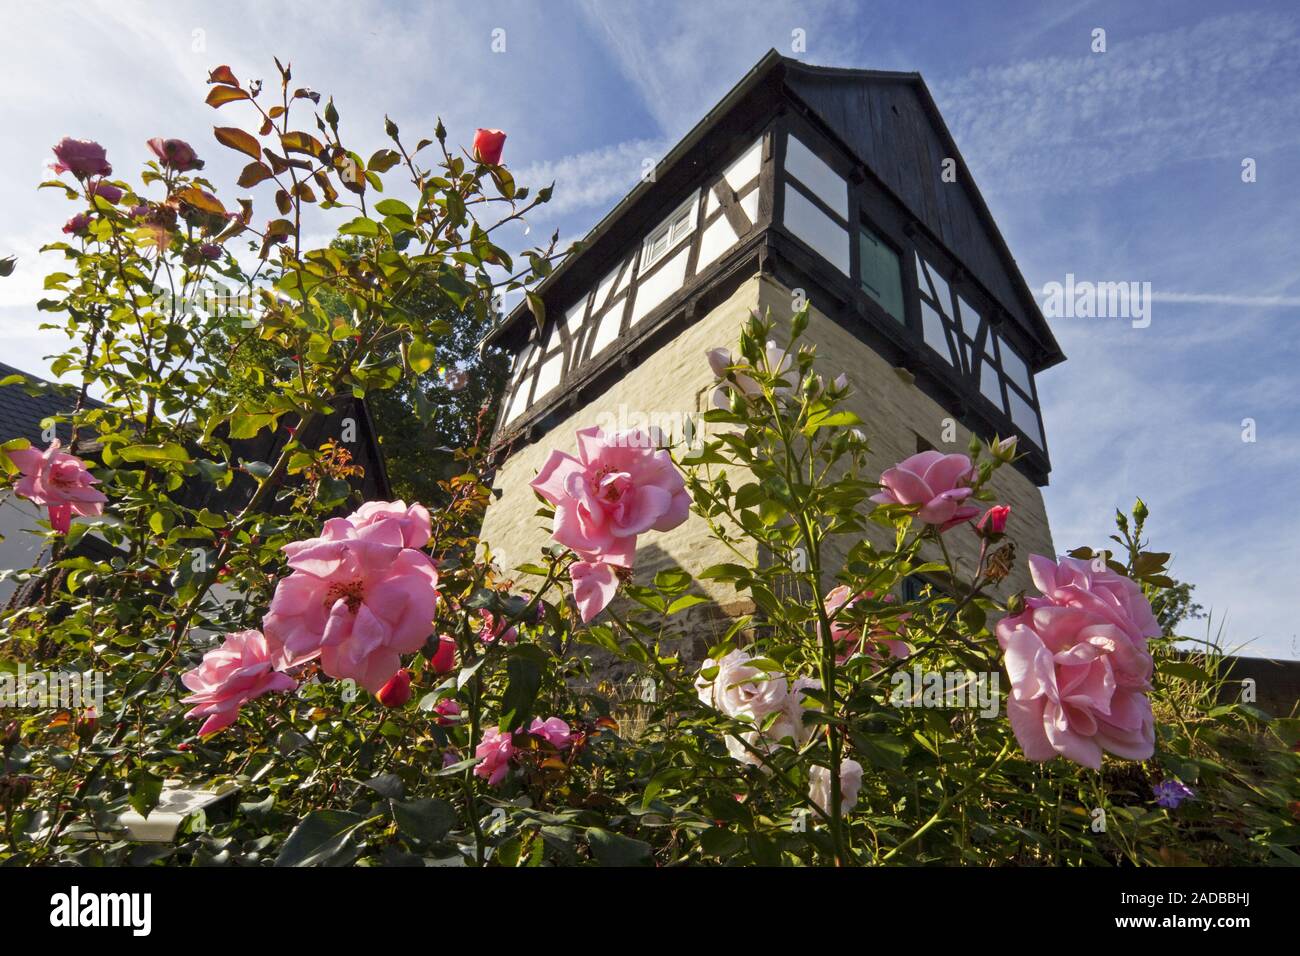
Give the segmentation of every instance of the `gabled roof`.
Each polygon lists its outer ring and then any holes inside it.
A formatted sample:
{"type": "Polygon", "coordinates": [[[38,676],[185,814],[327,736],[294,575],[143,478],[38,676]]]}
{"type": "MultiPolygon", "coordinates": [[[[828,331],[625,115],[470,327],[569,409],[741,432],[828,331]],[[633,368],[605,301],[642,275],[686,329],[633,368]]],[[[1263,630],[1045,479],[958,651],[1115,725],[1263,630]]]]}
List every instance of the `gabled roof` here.
{"type": "MultiPolygon", "coordinates": [[[[646,177],[587,233],[581,252],[569,257],[537,288],[543,296],[575,268],[593,246],[705,137],[715,130],[744,98],[765,82],[777,82],[825,126],[828,132],[853,156],[1012,313],[1014,320],[1044,348],[1032,364],[1037,371],[1065,359],[919,73],[809,66],[771,50],[660,160],[654,177],[646,177]],[[940,191],[934,188],[942,158],[956,159],[961,189],[940,191]],[[899,122],[886,129],[885,112],[899,122]]],[[[532,320],[527,303],[521,303],[487,339],[495,342],[521,322],[532,320]]]]}
{"type": "MultiPolygon", "coordinates": [[[[76,405],[76,389],[51,383],[4,363],[0,363],[0,381],[14,375],[21,375],[41,389],[37,394],[31,394],[20,384],[0,385],[0,442],[15,438],[26,438],[35,445],[47,445],[41,434],[41,421],[48,417],[70,413],[76,405]]],[[[55,431],[65,444],[70,430],[65,423],[60,423],[55,431]]],[[[99,407],[101,403],[87,397],[84,407],[99,407]]]]}

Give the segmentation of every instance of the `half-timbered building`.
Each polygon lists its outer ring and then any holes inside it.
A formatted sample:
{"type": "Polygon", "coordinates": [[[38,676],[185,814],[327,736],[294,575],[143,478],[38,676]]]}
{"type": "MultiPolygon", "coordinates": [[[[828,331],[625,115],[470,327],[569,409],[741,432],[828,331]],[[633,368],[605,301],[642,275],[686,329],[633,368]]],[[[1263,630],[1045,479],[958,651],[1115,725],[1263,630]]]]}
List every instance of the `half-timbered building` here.
{"type": "MultiPolygon", "coordinates": [[[[881,469],[923,448],[963,452],[970,437],[1018,436],[1022,459],[995,476],[994,491],[1013,508],[1012,531],[1022,552],[1053,553],[1040,487],[1046,484],[1051,464],[1036,382],[1039,374],[1064,358],[919,74],[809,66],[771,51],[591,232],[582,246],[538,288],[548,316],[541,331],[524,305],[507,317],[492,338],[514,355],[495,440],[502,455],[495,479],[501,498],[489,509],[483,536],[510,559],[530,560],[546,539],[528,483],[552,447],[572,450],[574,429],[592,424],[665,420],[706,410],[713,380],[703,352],[712,346],[735,346],[740,324],[755,309],[785,321],[807,300],[813,313],[806,339],[818,345],[818,370],[829,377],[845,372],[856,393],[849,404],[863,418],[881,469]]],[[[649,571],[673,562],[693,570],[724,558],[695,518],[672,533],[647,536],[649,571]]],[[[966,540],[956,544],[960,563],[972,554],[966,540]]],[[[1011,577],[1007,587],[1024,586],[1023,571],[1011,577]]]]}

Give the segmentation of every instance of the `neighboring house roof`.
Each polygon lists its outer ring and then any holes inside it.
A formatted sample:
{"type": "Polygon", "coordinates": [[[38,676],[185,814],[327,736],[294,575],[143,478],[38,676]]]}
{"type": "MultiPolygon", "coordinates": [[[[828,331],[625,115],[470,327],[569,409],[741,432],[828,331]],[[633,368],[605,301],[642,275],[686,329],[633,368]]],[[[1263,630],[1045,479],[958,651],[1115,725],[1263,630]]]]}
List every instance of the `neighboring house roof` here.
{"type": "MultiPolygon", "coordinates": [[[[61,386],[44,380],[4,363],[0,363],[0,382],[14,375],[23,375],[33,390],[40,389],[33,395],[21,384],[0,385],[0,443],[15,438],[25,438],[35,445],[47,445],[42,433],[41,422],[48,417],[69,414],[76,406],[77,390],[70,386],[61,386]]],[[[56,425],[56,434],[66,444],[70,430],[65,422],[56,425]]],[[[98,407],[103,404],[88,397],[83,407],[98,407]]]]}
{"type": "MultiPolygon", "coordinates": [[[[0,362],[0,381],[15,375],[23,375],[28,381],[27,387],[17,383],[0,386],[0,443],[15,438],[25,438],[35,445],[44,447],[47,443],[42,433],[41,421],[52,416],[69,414],[76,407],[77,391],[74,387],[49,382],[0,362]]],[[[366,401],[349,398],[303,440],[319,440],[339,432],[342,419],[355,414],[357,421],[358,439],[364,452],[358,458],[366,473],[360,488],[364,498],[384,500],[392,497],[391,485],[372,415],[366,401]]],[[[256,461],[273,461],[289,440],[288,430],[282,428],[274,432],[264,432],[255,438],[231,442],[233,457],[256,461]]],[[[225,493],[216,493],[204,483],[183,496],[185,504],[193,507],[221,505],[234,508],[248,489],[234,486],[225,493]]],[[[56,424],[56,434],[66,446],[70,432],[66,421],[56,424]]],[[[104,407],[103,403],[87,397],[82,407],[104,407]]]]}

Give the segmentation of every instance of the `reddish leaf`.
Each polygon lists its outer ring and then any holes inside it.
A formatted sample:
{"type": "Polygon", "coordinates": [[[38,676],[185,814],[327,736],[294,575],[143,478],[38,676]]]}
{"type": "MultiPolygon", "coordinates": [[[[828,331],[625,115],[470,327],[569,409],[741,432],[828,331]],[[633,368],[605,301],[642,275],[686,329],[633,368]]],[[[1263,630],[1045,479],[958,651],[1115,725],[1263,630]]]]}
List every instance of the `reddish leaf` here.
{"type": "Polygon", "coordinates": [[[249,188],[271,177],[273,172],[262,162],[253,162],[244,167],[237,181],[239,187],[249,188]]]}
{"type": "Polygon", "coordinates": [[[241,151],[255,160],[260,159],[261,152],[259,143],[252,135],[241,129],[230,127],[216,127],[214,131],[215,138],[221,143],[227,147],[241,151]]]}
{"type": "Polygon", "coordinates": [[[317,156],[321,155],[324,148],[322,144],[309,133],[297,131],[281,134],[281,142],[287,152],[299,152],[317,156]]]}
{"type": "Polygon", "coordinates": [[[226,84],[231,86],[238,87],[239,83],[229,66],[225,65],[221,65],[210,71],[209,77],[207,82],[210,84],[226,84]]]}
{"type": "Polygon", "coordinates": [[[276,190],[275,199],[277,207],[281,213],[286,215],[292,210],[293,206],[289,193],[282,189],[276,190]]]}
{"type": "Polygon", "coordinates": [[[238,100],[250,99],[249,94],[241,89],[222,85],[223,86],[214,86],[207,96],[205,102],[214,108],[218,108],[226,103],[238,100]]]}

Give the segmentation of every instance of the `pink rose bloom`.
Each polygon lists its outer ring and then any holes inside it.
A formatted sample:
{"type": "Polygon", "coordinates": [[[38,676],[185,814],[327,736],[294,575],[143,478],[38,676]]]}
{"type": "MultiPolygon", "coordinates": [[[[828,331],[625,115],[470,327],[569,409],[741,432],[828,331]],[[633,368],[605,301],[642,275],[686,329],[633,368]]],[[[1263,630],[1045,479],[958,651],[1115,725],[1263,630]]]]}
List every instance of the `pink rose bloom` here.
{"type": "Polygon", "coordinates": [[[974,468],[969,457],[963,454],[944,454],[934,450],[926,450],[910,457],[884,472],[881,479],[883,490],[870,498],[880,504],[921,505],[917,517],[925,523],[939,526],[943,531],[972,518],[981,510],[977,507],[961,503],[973,493],[969,485],[974,476],[974,468]]]}
{"type": "Polygon", "coordinates": [[[420,549],[427,544],[431,535],[431,516],[427,509],[419,503],[412,503],[409,507],[401,500],[392,502],[374,501],[366,502],[347,518],[358,530],[380,521],[395,521],[401,530],[405,547],[420,549]]]}
{"type": "Polygon", "coordinates": [[[498,640],[507,645],[516,643],[517,637],[517,628],[513,627],[506,628],[508,623],[505,619],[497,620],[491,611],[482,608],[479,613],[481,624],[478,633],[479,639],[485,643],[493,643],[498,640]]]}
{"type": "Polygon", "coordinates": [[[482,739],[475,750],[475,756],[481,762],[472,769],[475,775],[486,779],[490,785],[497,786],[503,781],[509,772],[510,762],[515,750],[511,735],[501,733],[496,725],[484,729],[482,739]]]}
{"type": "Polygon", "coordinates": [[[438,716],[434,721],[440,726],[450,726],[454,724],[461,714],[461,708],[458,702],[451,697],[438,702],[433,709],[438,716]]]}
{"type": "Polygon", "coordinates": [[[599,561],[579,561],[572,564],[569,569],[575,602],[579,610],[581,620],[585,623],[590,621],[611,602],[620,584],[616,566],[599,561]]]}
{"type": "Polygon", "coordinates": [[[1154,721],[1148,695],[1153,664],[1145,640],[1160,630],[1137,585],[1112,571],[1093,572],[1089,563],[1063,557],[1059,565],[1038,555],[1030,557],[1031,571],[1044,597],[1026,599],[1026,610],[997,622],[996,631],[1013,689],[1007,701],[1009,721],[1027,759],[1042,761],[1061,755],[1091,769],[1100,769],[1103,750],[1125,759],[1146,760],[1154,753],[1154,721]]]}
{"type": "Polygon", "coordinates": [[[649,530],[667,531],[681,524],[687,517],[691,501],[685,483],[667,451],[659,448],[658,434],[637,429],[606,434],[597,426],[577,431],[578,457],[554,450],[536,478],[529,484],[555,508],[554,539],[577,553],[580,560],[569,569],[582,621],[589,621],[612,600],[619,584],[615,567],[632,567],[637,535],[649,530]]]}
{"type": "MultiPolygon", "coordinates": [[[[861,766],[857,761],[850,759],[842,759],[840,765],[841,814],[847,813],[856,805],[860,791],[863,771],[861,766]]],[[[831,801],[831,773],[829,768],[814,764],[809,773],[810,785],[809,798],[812,803],[828,814],[831,801]]]]}
{"type": "Polygon", "coordinates": [[[476,130],[473,142],[473,154],[478,161],[491,165],[499,165],[506,137],[506,133],[500,130],[480,128],[476,130]]]}
{"type": "Polygon", "coordinates": [[[685,483],[667,451],[657,448],[657,435],[637,429],[606,434],[597,426],[577,431],[578,457],[554,450],[531,486],[556,509],[553,539],[577,552],[583,559],[631,568],[637,535],[650,530],[667,531],[681,524],[687,517],[690,502],[685,483]]]}
{"type": "Polygon", "coordinates": [[[421,649],[432,629],[436,606],[438,577],[435,565],[425,553],[406,547],[403,529],[398,521],[380,520],[358,529],[347,518],[328,519],[320,537],[284,546],[292,573],[279,582],[263,625],[268,640],[287,666],[320,657],[322,669],[332,677],[354,679],[372,693],[377,693],[399,669],[401,656],[421,649]]]}
{"type": "Polygon", "coordinates": [[[183,699],[182,703],[195,705],[185,716],[192,718],[207,717],[199,731],[200,736],[212,735],[235,722],[242,704],[268,693],[295,690],[297,681],[276,669],[271,650],[264,636],[257,629],[227,634],[221,646],[208,651],[198,666],[182,675],[182,683],[193,693],[183,699]]]}
{"type": "Polygon", "coordinates": [[[56,174],[70,171],[79,179],[84,179],[89,176],[102,176],[111,175],[113,167],[107,162],[105,149],[98,143],[87,140],[78,140],[66,136],[52,149],[57,160],[53,168],[56,174]]]}
{"type": "Polygon", "coordinates": [[[100,182],[95,184],[92,190],[92,194],[104,199],[111,204],[116,204],[122,199],[124,192],[121,188],[105,182],[100,182]]]}
{"type": "Polygon", "coordinates": [[[12,451],[7,454],[23,475],[14,488],[16,493],[38,505],[47,505],[51,525],[56,532],[65,533],[70,529],[71,515],[88,516],[101,516],[107,497],[93,486],[99,483],[78,457],[60,451],[61,443],[55,438],[44,452],[32,447],[12,451]]]}
{"type": "Polygon", "coordinates": [[[1044,594],[1042,598],[1028,598],[1026,604],[1031,607],[1049,603],[1084,608],[1100,615],[1120,628],[1129,638],[1135,649],[1150,659],[1146,647],[1147,639],[1160,636],[1161,629],[1141,588],[1129,578],[1106,567],[1096,571],[1091,561],[1062,556],[1056,563],[1040,555],[1031,555],[1028,560],[1033,583],[1044,594]]]}
{"type": "MultiPolygon", "coordinates": [[[[836,645],[843,645],[843,649],[837,653],[837,660],[842,663],[855,653],[861,653],[879,660],[882,650],[891,658],[904,658],[911,654],[912,648],[894,632],[882,626],[871,627],[865,640],[859,629],[842,619],[835,619],[835,615],[842,609],[852,608],[859,600],[873,598],[873,592],[867,591],[849,601],[850,589],[845,585],[840,585],[830,591],[825,598],[824,607],[826,614],[832,618],[831,633],[836,645]]],[[[887,602],[892,601],[892,595],[888,595],[883,599],[887,602]]]]}
{"type": "MultiPolygon", "coordinates": [[[[739,372],[727,371],[730,367],[747,365],[746,359],[737,356],[727,348],[719,347],[707,351],[706,356],[712,371],[718,378],[737,388],[745,397],[752,398],[762,394],[761,386],[751,377],[739,372]]],[[[791,354],[772,341],[767,341],[765,351],[767,371],[781,377],[792,368],[793,361],[791,354]]],[[[731,406],[726,385],[715,388],[712,398],[713,406],[723,410],[730,410],[731,406]]],[[[774,391],[778,397],[787,398],[794,394],[794,386],[778,386],[774,391]]]]}
{"type": "Polygon", "coordinates": [[[179,172],[185,172],[204,168],[204,162],[198,159],[192,147],[183,140],[156,137],[147,141],[147,145],[163,166],[179,172]]]}
{"type": "Polygon", "coordinates": [[[534,718],[529,728],[529,733],[546,740],[553,747],[557,750],[563,750],[571,744],[574,736],[568,724],[560,718],[552,716],[544,721],[539,718],[534,718]]]}

